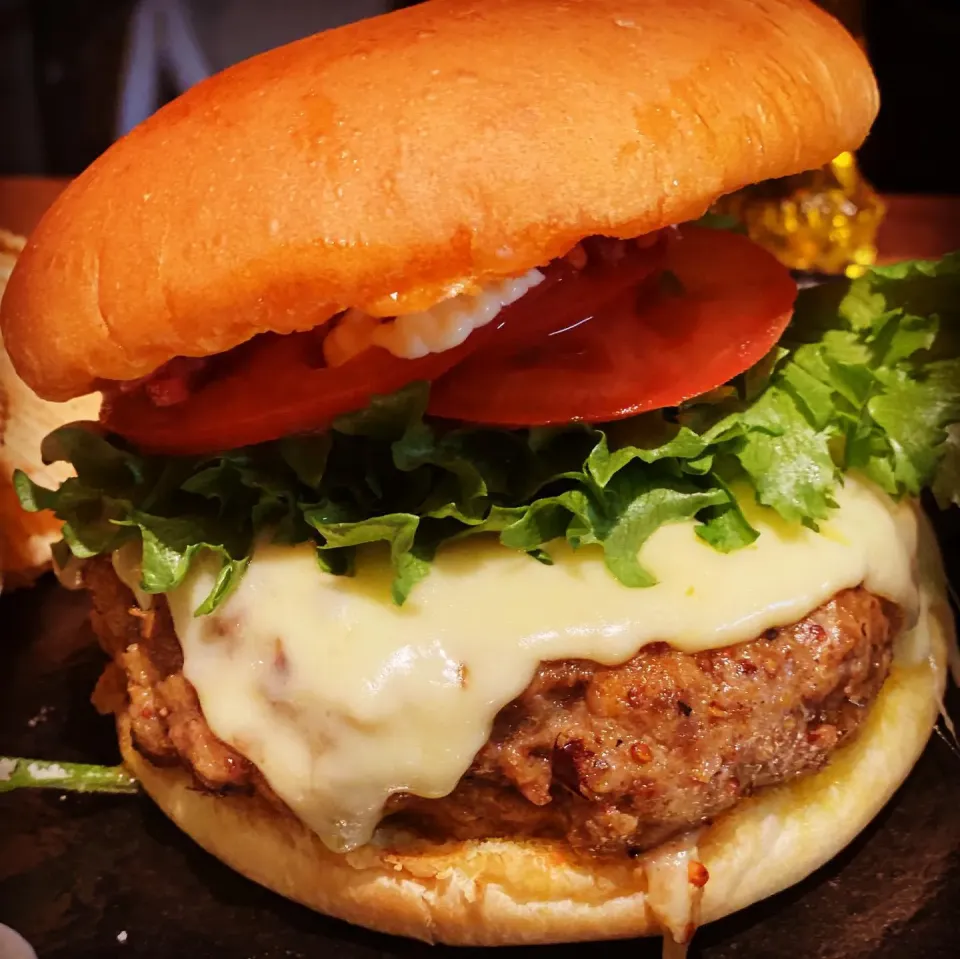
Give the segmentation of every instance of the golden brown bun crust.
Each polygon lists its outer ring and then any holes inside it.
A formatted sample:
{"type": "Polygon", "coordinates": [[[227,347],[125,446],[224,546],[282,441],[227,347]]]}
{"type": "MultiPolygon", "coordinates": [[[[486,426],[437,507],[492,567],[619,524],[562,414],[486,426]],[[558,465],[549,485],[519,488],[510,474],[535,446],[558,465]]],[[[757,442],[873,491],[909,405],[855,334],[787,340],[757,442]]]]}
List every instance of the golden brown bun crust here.
{"type": "MultiPolygon", "coordinates": [[[[40,441],[50,431],[66,422],[82,419],[97,419],[100,403],[99,396],[86,396],[61,405],[43,402],[18,378],[5,351],[2,337],[0,337],[0,585],[4,591],[30,584],[50,566],[50,544],[60,538],[60,523],[50,512],[28,513],[21,508],[11,480],[14,470],[20,469],[42,484],[56,486],[73,472],[63,463],[46,465],[41,462],[40,441]]],[[[4,294],[4,286],[25,240],[0,228],[0,300],[4,294]]]]}
{"type": "MultiPolygon", "coordinates": [[[[185,771],[151,766],[131,746],[128,731],[121,721],[119,733],[125,762],[168,816],[203,847],[246,876],[312,908],[375,930],[432,941],[466,945],[541,943],[641,936],[663,931],[646,895],[644,873],[634,864],[609,864],[573,859],[562,842],[491,841],[398,847],[386,840],[345,856],[333,854],[295,818],[280,816],[259,799],[213,796],[196,791],[185,771]]],[[[840,749],[823,772],[762,792],[719,819],[700,840],[699,857],[710,872],[702,904],[701,922],[708,922],[748,906],[803,879],[849,843],[880,810],[916,763],[936,720],[946,674],[947,647],[952,640],[952,614],[941,587],[930,593],[912,642],[901,643],[900,657],[856,739],[840,749]]]]}
{"type": "Polygon", "coordinates": [[[864,55],[843,28],[807,0],[439,0],[302,40],[242,63],[197,86],[111,148],[65,191],[35,232],[13,278],[1,322],[20,375],[42,396],[59,400],[94,389],[97,379],[126,380],[145,375],[174,356],[221,353],[260,332],[306,330],[347,305],[396,313],[390,294],[406,295],[404,310],[429,305],[452,281],[520,272],[562,254],[585,234],[634,235],[699,216],[716,197],[751,183],[815,167],[862,142],[878,108],[877,88],[864,55]]]}

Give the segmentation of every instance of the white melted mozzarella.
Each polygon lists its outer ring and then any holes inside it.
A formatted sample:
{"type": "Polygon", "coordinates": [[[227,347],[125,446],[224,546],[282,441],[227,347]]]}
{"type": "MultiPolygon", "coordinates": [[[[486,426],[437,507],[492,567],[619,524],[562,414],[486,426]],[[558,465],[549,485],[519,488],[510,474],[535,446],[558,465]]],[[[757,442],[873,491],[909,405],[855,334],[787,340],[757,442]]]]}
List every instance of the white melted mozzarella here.
{"type": "Polygon", "coordinates": [[[837,494],[838,508],[819,533],[783,523],[767,509],[744,504],[750,520],[762,533],[754,545],[724,556],[700,541],[691,522],[661,527],[643,547],[640,559],[660,580],[653,587],[633,589],[620,585],[604,567],[599,549],[554,547],[552,568],[480,536],[440,552],[430,573],[401,609],[389,601],[390,571],[386,556],[374,550],[360,557],[356,579],[320,574],[311,546],[258,548],[238,589],[213,616],[192,615],[212,587],[214,570],[201,568],[168,598],[185,659],[185,675],[195,686],[211,729],[257,765],[278,795],[333,849],[346,850],[370,840],[388,796],[401,791],[432,798],[449,794],[487,738],[495,715],[527,686],[541,661],[575,657],[612,665],[627,661],[649,642],[665,641],[689,653],[752,639],[766,629],[798,621],[841,589],[862,584],[913,612],[918,602],[913,568],[918,524],[913,506],[897,505],[871,486],[850,479],[837,494]]]}
{"type": "Polygon", "coordinates": [[[386,322],[357,310],[347,311],[325,337],[323,347],[326,363],[337,367],[370,346],[380,346],[397,357],[414,359],[448,350],[460,345],[475,330],[487,325],[506,307],[519,299],[545,278],[540,271],[533,269],[521,276],[507,278],[483,287],[478,292],[455,295],[422,312],[399,315],[386,322]]]}
{"type": "Polygon", "coordinates": [[[141,582],[140,559],[140,546],[135,542],[129,542],[111,554],[112,567],[117,576],[131,591],[140,609],[147,610],[152,607],[153,597],[142,589],[141,582]]]}
{"type": "Polygon", "coordinates": [[[686,956],[686,950],[673,948],[669,945],[682,947],[689,942],[699,922],[700,906],[703,894],[703,883],[709,880],[706,871],[699,861],[698,836],[694,833],[661,845],[643,859],[641,864],[647,880],[646,906],[652,911],[664,933],[663,959],[686,956]],[[699,885],[691,880],[691,867],[700,866],[705,876],[699,885]]]}

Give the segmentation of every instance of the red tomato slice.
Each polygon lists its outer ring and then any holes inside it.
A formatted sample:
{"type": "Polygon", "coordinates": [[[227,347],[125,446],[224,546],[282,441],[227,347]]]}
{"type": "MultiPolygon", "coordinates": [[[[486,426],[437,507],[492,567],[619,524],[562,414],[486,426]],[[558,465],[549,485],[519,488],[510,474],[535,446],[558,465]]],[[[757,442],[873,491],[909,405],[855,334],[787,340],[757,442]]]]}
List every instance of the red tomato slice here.
{"type": "Polygon", "coordinates": [[[598,257],[579,273],[560,260],[548,266],[546,280],[455,349],[413,360],[400,359],[376,347],[337,368],[326,368],[320,358],[321,337],[314,331],[286,336],[264,335],[216,359],[215,375],[175,406],[156,406],[143,390],[113,397],[105,406],[104,424],[150,453],[193,454],[238,447],[323,428],[337,415],[364,407],[373,395],[388,393],[416,380],[434,381],[429,412],[446,418],[508,426],[611,420],[678,403],[720,385],[758,360],[778,339],[788,321],[796,289],[788,272],[770,255],[742,236],[692,227],[645,250],[627,244],[625,257],[615,264],[598,257]],[[663,267],[670,269],[682,283],[682,294],[671,294],[649,279],[663,267]]]}
{"type": "Polygon", "coordinates": [[[142,389],[107,401],[102,418],[107,428],[131,440],[145,452],[172,454],[195,454],[230,449],[324,428],[338,414],[363,408],[374,395],[390,393],[415,380],[433,380],[467,355],[477,343],[414,360],[400,359],[381,349],[371,349],[334,369],[320,365],[320,338],[313,333],[263,337],[218,358],[224,365],[212,381],[196,389],[186,401],[172,406],[155,406],[142,389]]]}
{"type": "Polygon", "coordinates": [[[604,422],[674,405],[718,387],[762,358],[776,343],[790,319],[797,288],[789,272],[774,257],[742,235],[688,226],[669,238],[663,266],[674,274],[683,288],[671,292],[665,283],[648,284],[641,292],[633,285],[610,284],[599,294],[586,288],[601,282],[589,270],[554,285],[536,304],[537,311],[550,316],[554,331],[532,343],[525,333],[537,324],[517,323],[518,336],[497,336],[433,385],[429,413],[462,421],[507,426],[560,424],[576,420],[604,422]]]}
{"type": "Polygon", "coordinates": [[[379,348],[372,348],[339,367],[325,368],[321,356],[322,330],[284,336],[265,335],[214,359],[216,366],[209,381],[193,389],[185,401],[169,406],[156,406],[142,390],[118,395],[107,401],[102,418],[108,428],[135,442],[143,451],[168,454],[197,454],[258,443],[293,434],[325,428],[339,414],[365,407],[373,395],[390,393],[415,380],[433,381],[485,343],[538,342],[567,321],[557,306],[558,297],[582,311],[593,300],[634,287],[661,265],[663,243],[650,249],[632,252],[626,261],[589,270],[589,278],[572,283],[577,274],[562,261],[549,265],[547,279],[516,303],[504,309],[495,322],[473,333],[461,347],[415,360],[400,359],[379,348]]]}

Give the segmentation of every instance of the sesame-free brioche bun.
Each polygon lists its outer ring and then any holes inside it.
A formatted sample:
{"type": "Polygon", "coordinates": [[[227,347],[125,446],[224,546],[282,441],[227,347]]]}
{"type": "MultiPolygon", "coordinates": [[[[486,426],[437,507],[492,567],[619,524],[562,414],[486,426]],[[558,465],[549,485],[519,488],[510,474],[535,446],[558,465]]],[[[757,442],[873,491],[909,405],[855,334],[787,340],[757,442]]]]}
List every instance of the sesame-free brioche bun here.
{"type": "MultiPolygon", "coordinates": [[[[120,720],[119,729],[123,760],[164,812],[201,846],[250,879],[321,912],[380,931],[435,942],[468,945],[528,944],[631,937],[663,933],[663,926],[649,898],[642,861],[615,862],[575,858],[562,841],[489,841],[401,844],[381,833],[374,843],[346,856],[333,853],[292,815],[282,815],[258,798],[213,796],[196,790],[186,771],[153,766],[132,747],[125,718],[120,720]]],[[[934,546],[926,546],[927,583],[918,627],[901,639],[895,665],[856,738],[836,752],[825,769],[811,776],[764,790],[719,818],[700,838],[698,858],[709,871],[699,920],[705,923],[730,914],[800,881],[846,846],[880,810],[908,774],[924,748],[937,717],[944,686],[953,625],[934,546]]]]}
{"type": "Polygon", "coordinates": [[[383,316],[426,308],[461,281],[520,273],[564,253],[586,234],[633,236],[701,215],[717,197],[752,183],[813,168],[861,144],[878,109],[876,84],[861,49],[834,19],[807,0],[438,0],[324,33],[245,61],[194,87],[117,143],[64,191],[32,236],[11,281],[2,316],[3,333],[20,375],[46,399],[64,399],[96,389],[100,380],[129,380],[148,374],[176,355],[201,356],[226,351],[262,331],[304,331],[351,305],[383,316]]]}

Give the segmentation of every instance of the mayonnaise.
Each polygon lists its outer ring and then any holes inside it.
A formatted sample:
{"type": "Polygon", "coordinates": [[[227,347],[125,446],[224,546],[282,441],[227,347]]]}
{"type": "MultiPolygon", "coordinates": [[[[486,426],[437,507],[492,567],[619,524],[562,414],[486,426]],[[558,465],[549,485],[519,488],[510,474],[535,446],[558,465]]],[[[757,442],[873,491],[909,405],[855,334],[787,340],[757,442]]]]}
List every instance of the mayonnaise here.
{"type": "Polygon", "coordinates": [[[380,346],[397,357],[414,359],[460,346],[473,331],[489,323],[505,308],[543,281],[544,275],[535,268],[521,276],[506,278],[487,285],[474,292],[461,292],[422,312],[399,315],[390,320],[384,321],[355,309],[349,310],[339,319],[324,339],[324,358],[329,365],[338,366],[371,346],[380,346]]]}

